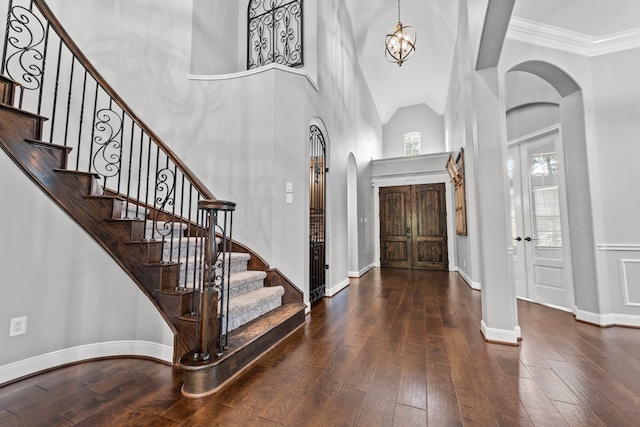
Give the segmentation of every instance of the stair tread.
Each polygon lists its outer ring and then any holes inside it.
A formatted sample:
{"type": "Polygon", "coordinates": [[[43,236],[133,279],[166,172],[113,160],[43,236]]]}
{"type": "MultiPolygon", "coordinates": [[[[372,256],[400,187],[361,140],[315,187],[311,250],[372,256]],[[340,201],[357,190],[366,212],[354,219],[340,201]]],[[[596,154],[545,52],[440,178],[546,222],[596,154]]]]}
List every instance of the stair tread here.
{"type": "Polygon", "coordinates": [[[249,323],[238,328],[229,334],[229,341],[230,347],[247,343],[268,331],[274,326],[285,320],[302,310],[306,310],[306,305],[300,302],[296,303],[284,304],[277,308],[263,315],[249,323]]]}
{"type": "Polygon", "coordinates": [[[281,286],[276,286],[272,287],[263,287],[231,298],[229,302],[230,307],[230,311],[247,309],[256,305],[256,301],[261,302],[265,300],[284,295],[284,288],[281,286]]]}
{"type": "Polygon", "coordinates": [[[258,270],[246,270],[239,272],[231,272],[229,279],[231,284],[242,284],[266,278],[267,275],[266,272],[258,270]]]}
{"type": "Polygon", "coordinates": [[[33,145],[38,145],[40,146],[54,148],[64,150],[71,152],[73,149],[73,147],[66,146],[52,143],[40,140],[34,139],[25,139],[25,141],[33,145]]]}

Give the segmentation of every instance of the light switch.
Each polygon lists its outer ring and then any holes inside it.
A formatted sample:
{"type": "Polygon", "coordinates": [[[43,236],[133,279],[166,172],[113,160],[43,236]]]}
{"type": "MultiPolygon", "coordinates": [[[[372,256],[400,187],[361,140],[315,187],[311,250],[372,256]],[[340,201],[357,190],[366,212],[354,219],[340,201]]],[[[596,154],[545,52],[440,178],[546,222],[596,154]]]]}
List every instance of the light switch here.
{"type": "Polygon", "coordinates": [[[293,183],[291,182],[286,182],[286,193],[293,193],[293,183]]]}
{"type": "Polygon", "coordinates": [[[293,204],[293,194],[291,193],[287,193],[286,196],[286,204],[293,204]]]}

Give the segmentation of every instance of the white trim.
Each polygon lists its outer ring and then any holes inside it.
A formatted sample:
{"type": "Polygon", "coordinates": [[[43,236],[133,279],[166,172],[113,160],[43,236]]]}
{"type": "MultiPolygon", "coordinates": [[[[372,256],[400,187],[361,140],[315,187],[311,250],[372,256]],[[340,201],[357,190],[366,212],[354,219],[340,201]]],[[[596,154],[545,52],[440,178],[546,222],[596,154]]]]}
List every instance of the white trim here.
{"type": "Polygon", "coordinates": [[[348,278],[330,288],[325,288],[325,296],[330,297],[332,297],[347,287],[350,283],[348,278]]]}
{"type": "Polygon", "coordinates": [[[542,46],[591,57],[628,50],[640,47],[640,28],[637,28],[602,36],[593,36],[512,16],[507,34],[507,38],[542,46]]]}
{"type": "Polygon", "coordinates": [[[601,314],[593,313],[577,309],[576,312],[576,320],[578,320],[604,327],[609,326],[623,326],[640,327],[640,316],[615,313],[601,314]]]}
{"type": "Polygon", "coordinates": [[[507,142],[508,147],[528,142],[534,139],[540,138],[551,134],[555,132],[559,132],[562,124],[558,123],[542,129],[540,129],[530,133],[511,140],[507,142]]]}
{"type": "Polygon", "coordinates": [[[600,251],[640,251],[640,244],[598,244],[596,248],[600,251]]]}
{"type": "Polygon", "coordinates": [[[0,384],[28,375],[58,366],[90,359],[114,356],[140,356],[149,357],[171,363],[173,359],[173,348],[162,344],[145,341],[135,341],[118,341],[89,344],[56,351],[36,356],[23,360],[0,366],[0,384]]]}
{"type": "Polygon", "coordinates": [[[348,271],[348,277],[354,278],[358,278],[362,276],[368,272],[372,269],[375,268],[375,264],[373,263],[357,272],[348,271]]]}
{"type": "Polygon", "coordinates": [[[223,81],[246,77],[258,74],[272,70],[277,70],[288,73],[305,77],[315,90],[319,92],[319,86],[306,71],[300,70],[295,68],[289,67],[274,63],[272,63],[265,66],[254,69],[234,73],[215,75],[203,75],[187,74],[187,78],[190,80],[203,81],[223,81]]]}
{"type": "Polygon", "coordinates": [[[462,278],[467,284],[472,289],[480,291],[481,289],[481,283],[472,281],[468,275],[461,269],[457,266],[455,271],[462,277],[462,278]]]}
{"type": "Polygon", "coordinates": [[[570,313],[575,314],[576,310],[574,305],[574,309],[552,304],[540,302],[537,301],[526,297],[518,296],[516,298],[523,301],[536,304],[553,309],[570,313]]]}
{"type": "Polygon", "coordinates": [[[501,329],[489,328],[483,320],[481,320],[481,331],[484,337],[487,341],[510,344],[518,344],[518,340],[521,336],[521,331],[519,326],[515,326],[513,330],[507,330],[501,329]]]}
{"type": "Polygon", "coordinates": [[[624,296],[624,306],[640,307],[640,301],[636,302],[631,302],[629,298],[629,283],[627,279],[627,275],[626,264],[631,263],[640,264],[640,259],[624,259],[620,258],[620,263],[622,283],[623,292],[624,296]]]}

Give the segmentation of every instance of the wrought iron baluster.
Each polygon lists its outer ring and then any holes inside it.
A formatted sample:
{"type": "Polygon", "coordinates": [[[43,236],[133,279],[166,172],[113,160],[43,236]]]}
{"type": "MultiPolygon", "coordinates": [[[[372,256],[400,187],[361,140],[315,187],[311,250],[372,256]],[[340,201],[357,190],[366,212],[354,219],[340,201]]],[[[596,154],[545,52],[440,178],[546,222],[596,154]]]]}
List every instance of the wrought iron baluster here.
{"type": "Polygon", "coordinates": [[[66,147],[67,143],[70,113],[72,98],[73,79],[74,75],[75,61],[75,57],[76,56],[72,55],[72,59],[70,72],[70,76],[68,92],[67,99],[67,107],[65,123],[64,138],[64,144],[66,147]]]}
{"type": "Polygon", "coordinates": [[[44,41],[43,54],[42,75],[38,98],[38,104],[36,112],[39,116],[41,114],[42,108],[43,97],[46,72],[46,66],[47,62],[45,59],[48,47],[50,31],[50,24],[51,23],[47,22],[44,41]]]}
{"type": "Polygon", "coordinates": [[[60,71],[62,56],[62,48],[63,42],[60,38],[58,49],[56,75],[54,87],[54,96],[50,121],[50,134],[49,141],[53,143],[57,107],[57,103],[59,84],[60,71]]]}
{"type": "MultiPolygon", "coordinates": [[[[133,161],[134,132],[135,128],[135,124],[132,118],[131,125],[131,133],[129,143],[129,160],[127,169],[126,186],[126,198],[127,214],[129,210],[131,183],[131,169],[133,161]]],[[[118,177],[118,192],[120,192],[120,180],[122,176],[122,170],[118,177]]],[[[136,215],[138,213],[136,207],[136,215]]]]}
{"type": "MultiPolygon", "coordinates": [[[[140,195],[142,175],[143,148],[144,136],[144,132],[141,128],[140,136],[139,151],[138,168],[137,187],[136,200],[140,200],[140,195]]],[[[140,203],[136,203],[136,218],[140,217],[139,216],[139,212],[140,208],[146,211],[146,206],[141,208],[140,203]]],[[[146,217],[146,213],[144,216],[146,217]]]]}
{"type": "MultiPolygon", "coordinates": [[[[151,136],[148,136],[147,159],[147,165],[146,169],[147,171],[146,175],[145,192],[145,202],[144,204],[145,208],[149,206],[149,184],[151,165],[151,161],[152,141],[151,136]]],[[[145,215],[145,220],[149,220],[146,217],[145,215]]],[[[149,237],[152,238],[152,236],[149,237]]],[[[145,237],[146,239],[146,234],[145,237]]]]}
{"type": "Polygon", "coordinates": [[[79,126],[78,138],[76,158],[76,169],[79,168],[81,147],[82,141],[82,131],[84,119],[85,101],[86,92],[87,76],[87,70],[85,69],[84,73],[83,86],[82,97],[80,109],[79,126]]]}
{"type": "MultiPolygon", "coordinates": [[[[94,104],[92,116],[92,122],[91,139],[89,145],[89,172],[95,169],[93,160],[94,158],[93,142],[95,138],[95,134],[97,123],[97,111],[98,95],[99,83],[94,79],[96,85],[94,93],[94,104]]],[[[106,180],[104,185],[106,189],[106,180]]]]}

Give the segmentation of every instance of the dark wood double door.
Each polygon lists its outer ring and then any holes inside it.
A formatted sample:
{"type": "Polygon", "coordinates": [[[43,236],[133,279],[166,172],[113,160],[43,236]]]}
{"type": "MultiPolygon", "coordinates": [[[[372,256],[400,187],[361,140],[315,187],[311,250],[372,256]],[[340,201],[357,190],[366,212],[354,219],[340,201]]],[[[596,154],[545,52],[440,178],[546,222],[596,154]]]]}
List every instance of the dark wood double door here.
{"type": "Polygon", "coordinates": [[[381,187],[379,191],[380,209],[380,243],[381,267],[448,270],[448,255],[445,188],[444,183],[428,184],[387,187],[381,187]]]}

